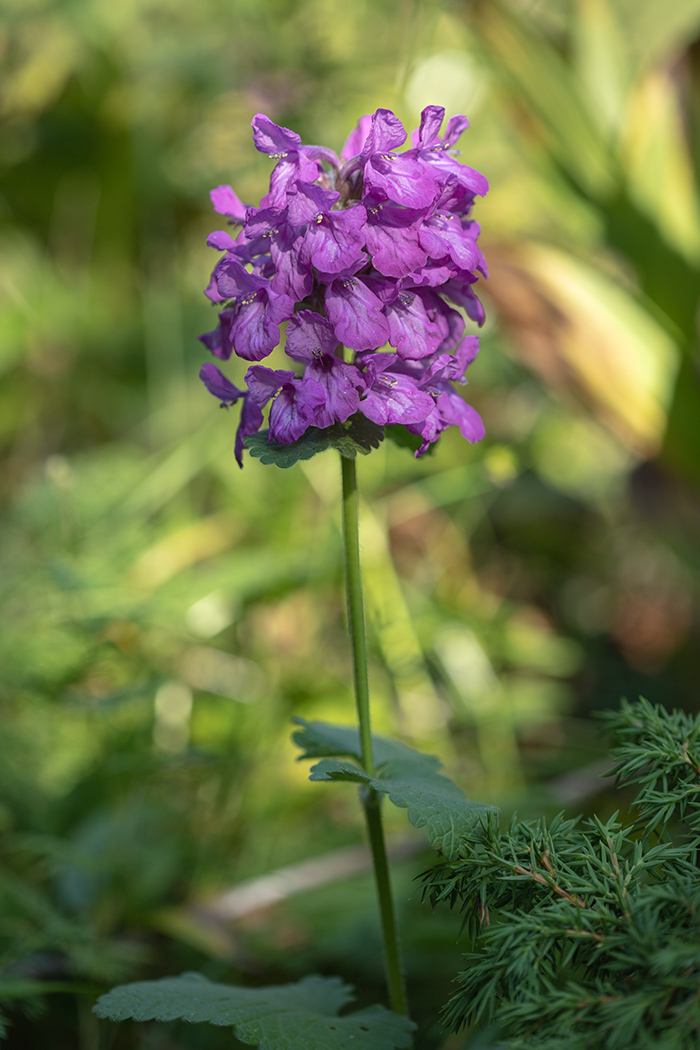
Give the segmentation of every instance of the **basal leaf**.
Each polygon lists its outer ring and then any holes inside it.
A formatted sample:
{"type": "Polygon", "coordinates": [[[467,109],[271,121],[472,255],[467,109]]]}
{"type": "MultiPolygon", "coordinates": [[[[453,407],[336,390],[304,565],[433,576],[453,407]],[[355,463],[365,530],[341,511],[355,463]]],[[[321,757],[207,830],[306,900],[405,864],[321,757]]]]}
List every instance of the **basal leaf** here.
{"type": "Polygon", "coordinates": [[[323,429],[311,427],[296,441],[288,444],[279,444],[269,440],[269,430],[262,430],[246,438],[245,443],[251,455],[259,459],[264,464],[273,464],[284,469],[291,467],[298,461],[312,458],[313,456],[330,448],[334,448],[347,458],[354,458],[359,453],[365,455],[378,446],[383,438],[383,429],[358,413],[343,423],[337,423],[330,427],[323,429]]]}
{"type": "Polygon", "coordinates": [[[112,1020],[163,1021],[183,1020],[232,1027],[238,1040],[265,1050],[400,1050],[411,1046],[410,1032],[415,1026],[406,1018],[393,1013],[378,1005],[339,1017],[339,1011],[353,998],[352,989],[336,977],[308,976],[294,984],[261,988],[245,988],[215,983],[196,973],[186,973],[177,977],[120,986],[100,997],[94,1009],[98,1016],[112,1020]]]}
{"type": "MultiPolygon", "coordinates": [[[[407,809],[408,820],[418,828],[425,827],[431,846],[440,850],[448,860],[455,860],[463,850],[466,839],[471,838],[497,814],[497,808],[469,800],[461,789],[438,771],[441,763],[435,756],[425,755],[398,742],[373,736],[375,763],[379,772],[373,777],[351,762],[325,757],[311,768],[310,780],[337,780],[365,784],[387,795],[397,807],[407,809]]],[[[295,718],[304,728],[294,733],[293,738],[304,751],[302,758],[348,755],[360,761],[359,735],[356,729],[319,722],[309,722],[295,718]]]]}

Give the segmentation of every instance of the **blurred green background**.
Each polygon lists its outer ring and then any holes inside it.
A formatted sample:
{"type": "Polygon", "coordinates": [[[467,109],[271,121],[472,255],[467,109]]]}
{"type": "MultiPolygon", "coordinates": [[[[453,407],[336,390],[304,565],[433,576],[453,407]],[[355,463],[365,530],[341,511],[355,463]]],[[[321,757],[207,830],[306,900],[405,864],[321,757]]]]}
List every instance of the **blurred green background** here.
{"type": "MultiPolygon", "coordinates": [[[[284,472],[249,460],[239,472],[232,451],[237,412],[221,413],[196,378],[206,354],[195,337],[214,323],[202,290],[216,257],[203,242],[220,221],[209,208],[208,189],[227,181],[251,204],[265,192],[270,164],[252,145],[249,119],[260,110],[312,141],[339,148],[361,114],[388,106],[412,128],[429,102],[471,117],[462,157],[489,177],[492,189],[476,210],[492,278],[481,287],[489,316],[467,394],[485,418],[487,439],[473,448],[448,431],[434,454],[419,461],[389,443],[359,464],[376,727],[436,753],[469,795],[529,814],[617,802],[600,794],[604,752],[591,713],[628,696],[699,709],[700,395],[697,322],[700,293],[700,0],[354,0],[118,0],[0,0],[0,404],[1,476],[0,994],[8,1047],[30,1050],[171,1050],[231,1046],[228,1032],[178,1026],[113,1026],[92,1017],[93,998],[111,983],[198,968],[221,980],[285,981],[313,968],[355,981],[362,1001],[383,997],[373,900],[362,856],[334,853],[363,841],[354,792],[309,785],[288,740],[291,715],[353,721],[349,657],[344,631],[338,516],[339,470],[331,453],[284,472]],[[286,900],[262,876],[311,859],[283,879],[286,900]],[[333,874],[356,863],[358,874],[343,881],[333,874]]],[[[401,814],[388,814],[419,1047],[462,1047],[435,1023],[458,963],[459,919],[421,911],[413,878],[429,861],[401,814]]]]}

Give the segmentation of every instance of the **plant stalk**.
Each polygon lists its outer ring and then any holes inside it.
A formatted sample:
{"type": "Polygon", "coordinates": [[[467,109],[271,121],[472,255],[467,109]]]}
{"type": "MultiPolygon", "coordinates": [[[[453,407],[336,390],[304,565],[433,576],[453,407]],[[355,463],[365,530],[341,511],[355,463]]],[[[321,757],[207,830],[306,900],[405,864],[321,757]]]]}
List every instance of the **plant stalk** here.
{"type": "MultiPolygon", "coordinates": [[[[357,486],[355,460],[341,455],[342,481],[343,531],[345,556],[345,573],[349,632],[352,645],[354,684],[364,770],[371,776],[375,776],[375,769],[371,735],[367,648],[362,591],[359,542],[359,502],[357,486]]],[[[372,787],[361,792],[369,838],[380,913],[387,981],[391,1007],[396,1013],[407,1015],[408,1011],[398,945],[398,934],[381,813],[380,797],[372,787]]]]}

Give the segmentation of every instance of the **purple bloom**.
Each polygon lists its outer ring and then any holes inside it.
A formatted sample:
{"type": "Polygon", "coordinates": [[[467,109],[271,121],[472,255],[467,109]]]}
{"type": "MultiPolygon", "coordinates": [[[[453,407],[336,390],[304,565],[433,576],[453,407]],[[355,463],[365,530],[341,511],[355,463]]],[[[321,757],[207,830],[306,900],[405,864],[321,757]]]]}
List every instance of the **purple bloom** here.
{"type": "Polygon", "coordinates": [[[445,337],[444,327],[439,324],[434,310],[432,317],[426,307],[430,303],[424,293],[417,289],[411,290],[400,289],[393,300],[385,306],[390,332],[389,343],[396,348],[399,357],[408,359],[429,357],[438,349],[445,337]]]}
{"type": "Polygon", "coordinates": [[[210,192],[210,196],[214,209],[219,213],[229,217],[234,222],[238,222],[242,223],[245,219],[246,213],[246,208],[229,185],[221,185],[210,192]]]}
{"type": "Polygon", "coordinates": [[[477,243],[480,228],[469,216],[475,197],[489,188],[482,174],[457,162],[454,146],[469,122],[459,115],[449,120],[443,135],[444,109],[428,105],[408,149],[400,150],[407,138],[404,126],[390,110],[380,109],[361,118],[338,156],[325,147],[302,144],[298,134],[257,113],[252,122],[255,147],[275,160],[268,191],[257,208],[244,206],[230,186],[220,185],[210,194],[214,208],[236,231],[215,230],[206,243],[223,254],[215,267],[205,294],[221,307],[217,327],[199,338],[217,359],[226,360],[233,354],[249,362],[261,361],[279,344],[287,321],[284,349],[295,370],[265,368],[255,363],[246,373],[247,390],[238,390],[214,364],[203,365],[200,378],[225,407],[242,402],[241,421],[236,438],[236,455],[240,464],[245,439],[260,428],[269,405],[269,440],[281,443],[296,441],[311,425],[322,429],[344,422],[359,412],[378,425],[401,424],[422,437],[421,454],[448,425],[456,425],[468,441],[478,440],[484,430],[477,413],[453,389],[478,351],[477,336],[465,335],[465,315],[481,325],[484,313],[473,287],[487,267],[477,243]]]}
{"type": "Polygon", "coordinates": [[[327,288],[325,296],[325,305],[327,316],[340,342],[355,350],[375,349],[385,343],[389,337],[389,325],[382,311],[383,306],[381,301],[361,278],[351,276],[337,278],[327,288]]]}
{"type": "Polygon", "coordinates": [[[349,160],[344,169],[346,175],[361,167],[363,171],[363,179],[365,188],[399,204],[414,208],[430,207],[438,195],[439,187],[426,165],[422,165],[408,154],[398,154],[394,152],[395,148],[403,144],[407,136],[402,124],[391,111],[378,109],[372,118],[359,157],[349,160]]]}
{"type": "Polygon", "coordinates": [[[234,299],[234,306],[220,313],[221,338],[217,355],[228,359],[232,351],[246,360],[259,360],[269,354],[280,341],[279,324],[293,315],[294,303],[289,296],[274,293],[269,281],[248,271],[228,253],[213,272],[218,294],[224,299],[234,299]]]}
{"type": "Polygon", "coordinates": [[[441,139],[439,133],[445,112],[443,107],[430,106],[423,110],[420,127],[412,137],[416,148],[410,152],[416,159],[430,167],[433,177],[441,189],[437,204],[439,208],[459,212],[468,210],[476,195],[484,195],[488,190],[488,182],[482,174],[456,161],[452,147],[470,124],[464,116],[456,116],[449,120],[445,136],[441,139]]]}
{"type": "Polygon", "coordinates": [[[259,431],[263,421],[263,414],[261,409],[248,392],[244,395],[240,421],[236,435],[234,451],[237,462],[242,469],[243,463],[242,457],[245,446],[245,438],[259,431]]]}
{"type": "Polygon", "coordinates": [[[213,363],[205,363],[200,370],[200,378],[211,394],[220,399],[222,407],[227,407],[233,404],[241,397],[245,396],[245,392],[238,389],[228,380],[213,363]]]}
{"type": "Polygon", "coordinates": [[[419,231],[419,242],[429,256],[436,259],[448,257],[462,270],[473,272],[485,265],[482,254],[476,245],[476,241],[469,236],[469,226],[465,229],[461,224],[458,216],[449,212],[439,211],[426,220],[419,231]]]}
{"type": "Polygon", "coordinates": [[[375,353],[362,355],[362,364],[366,371],[366,390],[360,405],[360,412],[377,425],[421,423],[434,410],[434,400],[429,394],[419,389],[413,377],[391,370],[398,360],[398,355],[387,353],[375,353]]]}
{"type": "Polygon", "coordinates": [[[300,300],[310,293],[313,287],[313,275],[310,267],[302,262],[299,253],[304,238],[290,221],[288,209],[272,208],[256,210],[251,209],[246,224],[246,233],[256,238],[250,250],[251,258],[257,256],[257,266],[261,263],[267,270],[267,261],[263,261],[264,257],[269,254],[269,265],[272,271],[270,287],[275,293],[288,296],[294,300],[300,300]]]}
{"type": "Polygon", "coordinates": [[[408,425],[407,429],[423,438],[423,442],[415,454],[421,456],[446,428],[454,423],[458,426],[463,437],[471,443],[481,440],[485,433],[483,423],[477,411],[466,403],[452,387],[447,388],[437,396],[433,410],[423,422],[415,425],[408,425]]]}
{"type": "Polygon", "coordinates": [[[340,198],[338,193],[297,182],[295,193],[290,197],[289,212],[290,221],[296,226],[306,225],[306,230],[300,250],[300,257],[303,262],[319,271],[327,273],[340,273],[364,264],[367,258],[362,249],[366,241],[362,230],[366,222],[366,211],[361,205],[342,211],[331,211],[331,206],[340,198]]]}
{"type": "Polygon", "coordinates": [[[299,312],[287,327],[286,352],[290,357],[307,365],[304,377],[312,379],[324,390],[324,402],[315,410],[314,425],[320,428],[329,426],[336,422],[344,422],[360,408],[360,392],[365,390],[365,381],[356,366],[341,361],[333,354],[337,341],[333,328],[327,320],[315,312],[307,310],[299,312]]]}
{"type": "Polygon", "coordinates": [[[279,443],[289,443],[298,439],[313,422],[316,409],[323,404],[325,395],[322,387],[312,379],[297,379],[292,371],[268,369],[262,366],[252,366],[246,374],[249,395],[258,407],[262,408],[270,399],[274,398],[270,413],[270,438],[279,443]]]}
{"type": "Polygon", "coordinates": [[[411,209],[399,206],[388,200],[379,200],[370,196],[365,203],[366,210],[365,241],[374,266],[380,273],[388,277],[401,278],[423,267],[427,261],[428,253],[421,244],[418,231],[425,214],[424,209],[411,209]]]}

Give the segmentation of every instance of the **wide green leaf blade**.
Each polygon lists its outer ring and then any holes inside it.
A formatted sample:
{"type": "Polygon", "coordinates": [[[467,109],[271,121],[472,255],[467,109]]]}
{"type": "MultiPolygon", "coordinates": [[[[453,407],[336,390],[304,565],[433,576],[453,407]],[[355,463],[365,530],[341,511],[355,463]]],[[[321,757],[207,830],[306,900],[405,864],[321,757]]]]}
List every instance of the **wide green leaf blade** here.
{"type": "Polygon", "coordinates": [[[336,448],[346,458],[354,458],[359,454],[367,455],[374,448],[378,447],[384,436],[383,429],[358,413],[343,423],[337,423],[330,427],[323,429],[311,427],[296,441],[288,444],[279,444],[269,440],[269,430],[262,430],[246,438],[245,443],[251,455],[259,459],[264,464],[273,464],[284,469],[291,467],[300,460],[310,459],[315,455],[330,448],[336,448]]]}
{"type": "MultiPolygon", "coordinates": [[[[343,756],[351,756],[361,763],[361,747],[359,731],[356,727],[338,725],[320,721],[308,721],[304,718],[295,716],[291,721],[303,727],[292,734],[292,739],[302,751],[298,761],[306,759],[343,756]]],[[[398,741],[372,734],[375,766],[380,767],[390,760],[410,760],[424,766],[426,770],[438,770],[442,764],[436,756],[420,753],[398,741]]]]}
{"type": "Polygon", "coordinates": [[[307,976],[295,984],[257,988],[245,988],[215,983],[196,973],[186,973],[177,977],[118,986],[99,998],[94,1010],[98,1016],[112,1020],[161,1021],[183,1020],[232,1027],[238,1040],[265,1050],[400,1050],[411,1046],[410,1032],[415,1026],[406,1018],[393,1013],[378,1005],[339,1017],[338,1012],[353,998],[352,989],[336,977],[307,976]]]}
{"type": "MultiPolygon", "coordinates": [[[[425,827],[430,845],[441,851],[448,860],[454,860],[463,852],[468,841],[478,835],[498,813],[498,808],[469,800],[461,789],[438,771],[442,763],[434,756],[426,755],[395,741],[373,736],[375,762],[378,768],[377,776],[371,776],[354,764],[326,756],[311,768],[310,779],[315,781],[332,780],[364,784],[386,794],[395,806],[407,809],[408,820],[417,828],[425,827]]],[[[359,761],[359,736],[356,729],[319,722],[309,722],[295,718],[305,728],[294,733],[294,741],[305,750],[302,758],[349,754],[359,761]]]]}

